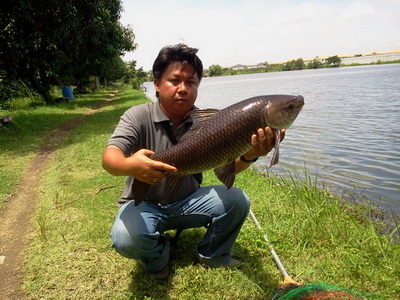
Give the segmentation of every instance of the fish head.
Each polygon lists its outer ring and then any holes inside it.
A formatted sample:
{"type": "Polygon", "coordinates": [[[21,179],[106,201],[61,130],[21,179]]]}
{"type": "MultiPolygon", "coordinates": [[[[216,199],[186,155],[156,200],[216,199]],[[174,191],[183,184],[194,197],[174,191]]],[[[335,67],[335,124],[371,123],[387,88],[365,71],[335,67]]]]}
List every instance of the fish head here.
{"type": "Polygon", "coordinates": [[[266,118],[268,125],[273,128],[286,129],[290,127],[302,109],[304,105],[304,98],[300,95],[296,96],[292,95],[271,95],[267,96],[266,105],[264,109],[264,115],[266,118]]]}

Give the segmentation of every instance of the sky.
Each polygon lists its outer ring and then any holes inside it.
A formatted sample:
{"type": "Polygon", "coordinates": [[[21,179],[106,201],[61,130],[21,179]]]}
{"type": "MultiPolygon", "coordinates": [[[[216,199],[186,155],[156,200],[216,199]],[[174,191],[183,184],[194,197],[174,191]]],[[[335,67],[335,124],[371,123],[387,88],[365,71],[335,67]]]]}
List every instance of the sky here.
{"type": "Polygon", "coordinates": [[[123,59],[127,61],[136,60],[138,68],[142,66],[145,71],[151,70],[155,58],[162,47],[179,43],[184,43],[199,50],[198,54],[205,68],[214,65],[229,67],[237,64],[252,65],[250,64],[281,62],[301,58],[305,59],[309,58],[349,54],[348,55],[400,49],[400,0],[319,0],[202,0],[122,0],[123,10],[120,21],[125,26],[131,26],[135,34],[135,41],[138,45],[136,50],[125,55],[123,59]]]}

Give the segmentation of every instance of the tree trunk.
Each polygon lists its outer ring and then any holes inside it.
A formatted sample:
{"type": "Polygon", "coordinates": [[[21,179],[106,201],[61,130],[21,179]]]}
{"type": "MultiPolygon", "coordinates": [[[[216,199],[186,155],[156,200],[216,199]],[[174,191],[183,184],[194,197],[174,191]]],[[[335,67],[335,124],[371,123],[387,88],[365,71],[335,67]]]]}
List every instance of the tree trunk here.
{"type": "Polygon", "coordinates": [[[84,82],[83,81],[80,81],[76,82],[76,87],[78,91],[78,93],[84,94],[86,91],[86,87],[84,82]]]}
{"type": "Polygon", "coordinates": [[[38,92],[40,94],[47,105],[53,104],[56,102],[53,98],[50,93],[50,85],[46,84],[43,84],[35,74],[35,70],[30,69],[29,72],[29,80],[34,90],[38,92]]]}
{"type": "Polygon", "coordinates": [[[95,76],[95,81],[94,88],[95,86],[94,90],[98,90],[100,87],[100,78],[97,76],[95,76]]]}

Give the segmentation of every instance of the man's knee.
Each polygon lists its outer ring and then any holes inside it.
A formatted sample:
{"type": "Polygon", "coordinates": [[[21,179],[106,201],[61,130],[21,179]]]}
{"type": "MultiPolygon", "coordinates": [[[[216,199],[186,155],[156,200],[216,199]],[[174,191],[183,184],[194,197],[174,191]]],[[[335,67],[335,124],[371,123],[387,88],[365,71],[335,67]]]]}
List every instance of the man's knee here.
{"type": "Polygon", "coordinates": [[[228,197],[229,197],[232,204],[236,210],[245,212],[246,213],[246,215],[249,210],[250,204],[250,200],[248,196],[240,189],[236,187],[232,187],[232,188],[228,190],[230,194],[228,197]]]}
{"type": "Polygon", "coordinates": [[[123,226],[118,226],[119,224],[115,223],[111,233],[112,242],[111,246],[120,254],[124,256],[129,258],[133,258],[132,255],[134,251],[135,245],[132,238],[128,233],[125,227],[123,226]]]}
{"type": "Polygon", "coordinates": [[[120,254],[128,258],[133,258],[137,259],[142,257],[143,253],[150,252],[155,248],[158,242],[158,238],[156,236],[145,233],[139,233],[137,232],[131,235],[126,230],[122,230],[118,231],[118,228],[113,228],[112,235],[112,247],[120,254]]]}
{"type": "Polygon", "coordinates": [[[218,195],[222,202],[224,212],[234,216],[240,219],[247,216],[250,208],[250,200],[248,196],[240,189],[236,187],[233,187],[227,190],[225,186],[220,186],[220,188],[216,190],[218,195]]]}

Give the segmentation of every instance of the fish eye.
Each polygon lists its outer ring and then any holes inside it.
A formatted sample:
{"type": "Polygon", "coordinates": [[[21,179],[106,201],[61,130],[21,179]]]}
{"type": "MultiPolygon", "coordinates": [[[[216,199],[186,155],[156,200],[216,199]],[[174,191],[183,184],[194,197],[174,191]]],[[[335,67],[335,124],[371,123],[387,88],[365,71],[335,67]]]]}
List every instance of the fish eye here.
{"type": "Polygon", "coordinates": [[[293,105],[295,104],[291,103],[288,105],[288,109],[292,110],[295,106],[293,105]]]}

